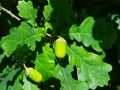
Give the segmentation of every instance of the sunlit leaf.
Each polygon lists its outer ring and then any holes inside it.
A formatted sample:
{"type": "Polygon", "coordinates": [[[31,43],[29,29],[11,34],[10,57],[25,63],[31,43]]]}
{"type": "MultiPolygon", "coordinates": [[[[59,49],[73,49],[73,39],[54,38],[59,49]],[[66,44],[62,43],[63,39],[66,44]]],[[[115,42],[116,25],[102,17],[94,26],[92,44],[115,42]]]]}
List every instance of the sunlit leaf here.
{"type": "Polygon", "coordinates": [[[60,80],[61,86],[60,90],[88,90],[89,86],[88,85],[85,81],[78,81],[72,78],[71,72],[73,71],[73,68],[70,66],[69,65],[64,68],[59,65],[57,65],[54,72],[54,77],[60,80]]]}
{"type": "Polygon", "coordinates": [[[13,78],[15,75],[19,70],[20,69],[13,69],[6,75],[8,76],[4,77],[0,83],[0,89],[5,90],[7,90],[7,85],[8,81],[14,80],[13,79],[13,78]]]}
{"type": "Polygon", "coordinates": [[[22,90],[22,83],[21,85],[20,80],[22,80],[22,76],[24,75],[20,74],[19,74],[16,79],[13,85],[14,86],[10,85],[8,88],[8,90],[17,90],[15,89],[19,90],[22,90]]]}
{"type": "Polygon", "coordinates": [[[37,29],[31,27],[31,26],[24,22],[22,22],[20,26],[17,28],[13,28],[10,30],[10,34],[6,36],[3,37],[1,41],[1,46],[4,51],[5,51],[6,55],[10,55],[16,48],[23,45],[23,44],[27,44],[28,47],[33,51],[35,50],[36,46],[36,41],[41,41],[41,39],[45,34],[46,31],[41,28],[37,28],[37,29]]]}
{"type": "Polygon", "coordinates": [[[111,65],[104,62],[103,63],[104,56],[105,58],[105,53],[103,52],[102,51],[101,55],[95,54],[96,53],[86,51],[83,46],[77,46],[74,44],[69,47],[67,47],[67,53],[69,58],[69,62],[71,66],[76,66],[77,68],[78,76],[78,80],[85,81],[89,84],[90,88],[94,89],[95,88],[98,86],[103,87],[104,85],[108,85],[108,81],[110,80],[110,75],[109,77],[108,71],[109,73],[112,69],[111,65]]]}
{"type": "Polygon", "coordinates": [[[49,0],[48,3],[49,1],[49,5],[46,5],[44,8],[43,14],[46,20],[49,20],[53,11],[52,5],[51,7],[49,0]]]}
{"type": "Polygon", "coordinates": [[[73,24],[69,30],[69,34],[71,39],[74,40],[75,38],[78,42],[82,42],[86,47],[92,46],[91,47],[97,51],[101,52],[102,50],[102,49],[99,44],[99,41],[94,38],[93,35],[93,29],[95,22],[94,18],[93,17],[89,17],[85,19],[82,23],[82,24],[79,25],[79,26],[75,24],[73,24]]]}
{"type": "Polygon", "coordinates": [[[18,4],[17,8],[19,12],[19,16],[28,20],[28,22],[32,25],[34,25],[35,21],[35,20],[37,17],[37,9],[34,9],[31,1],[27,1],[27,2],[23,0],[22,0],[18,2],[18,4]]]}
{"type": "Polygon", "coordinates": [[[36,86],[38,85],[34,84],[26,79],[27,78],[24,73],[23,80],[24,83],[23,88],[25,90],[41,90],[36,86]]]}
{"type": "Polygon", "coordinates": [[[54,60],[55,56],[53,51],[54,50],[50,48],[48,43],[47,45],[46,43],[45,47],[44,45],[42,51],[43,49],[43,53],[41,54],[37,54],[35,62],[35,68],[39,71],[40,71],[43,77],[43,81],[48,79],[52,77],[53,75],[52,74],[54,70],[55,66],[55,61],[54,60]]]}

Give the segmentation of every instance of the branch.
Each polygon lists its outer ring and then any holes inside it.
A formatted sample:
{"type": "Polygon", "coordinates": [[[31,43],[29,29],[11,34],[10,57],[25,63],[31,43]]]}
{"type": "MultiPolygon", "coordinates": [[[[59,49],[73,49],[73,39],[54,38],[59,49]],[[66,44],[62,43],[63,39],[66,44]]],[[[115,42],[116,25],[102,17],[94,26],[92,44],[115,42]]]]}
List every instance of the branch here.
{"type": "Polygon", "coordinates": [[[22,20],[20,18],[16,16],[10,11],[3,7],[2,6],[2,10],[8,14],[12,17],[19,21],[22,20]]]}

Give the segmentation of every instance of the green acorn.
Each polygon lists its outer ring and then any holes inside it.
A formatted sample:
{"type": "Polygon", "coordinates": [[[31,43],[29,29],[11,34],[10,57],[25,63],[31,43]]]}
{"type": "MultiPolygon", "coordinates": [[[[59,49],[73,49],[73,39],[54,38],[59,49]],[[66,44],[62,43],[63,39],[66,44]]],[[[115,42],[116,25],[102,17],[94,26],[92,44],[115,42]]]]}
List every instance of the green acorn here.
{"type": "Polygon", "coordinates": [[[55,42],[54,44],[55,54],[57,58],[61,59],[65,57],[66,55],[66,50],[67,44],[66,46],[66,41],[63,37],[59,37],[55,42]]]}
{"type": "Polygon", "coordinates": [[[42,81],[42,77],[41,73],[31,67],[27,68],[24,64],[24,67],[26,71],[26,75],[33,81],[37,83],[41,82],[42,81]]]}

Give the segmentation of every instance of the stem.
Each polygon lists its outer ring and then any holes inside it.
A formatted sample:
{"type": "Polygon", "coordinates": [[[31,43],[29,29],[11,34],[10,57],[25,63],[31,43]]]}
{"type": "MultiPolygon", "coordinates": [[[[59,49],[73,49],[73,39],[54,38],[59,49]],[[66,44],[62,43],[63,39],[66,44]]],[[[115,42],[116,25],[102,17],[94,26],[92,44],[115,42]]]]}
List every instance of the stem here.
{"type": "Polygon", "coordinates": [[[3,7],[2,6],[2,10],[8,14],[12,17],[19,21],[22,20],[20,18],[15,15],[10,11],[3,7]]]}
{"type": "Polygon", "coordinates": [[[25,64],[23,64],[24,69],[27,70],[27,68],[25,64]]]}

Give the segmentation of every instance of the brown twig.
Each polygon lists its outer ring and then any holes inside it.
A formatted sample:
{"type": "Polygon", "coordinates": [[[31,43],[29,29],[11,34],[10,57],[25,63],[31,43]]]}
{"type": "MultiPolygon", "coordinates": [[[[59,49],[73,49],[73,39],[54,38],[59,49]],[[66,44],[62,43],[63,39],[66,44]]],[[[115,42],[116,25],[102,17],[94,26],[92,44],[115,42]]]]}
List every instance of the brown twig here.
{"type": "Polygon", "coordinates": [[[8,14],[12,17],[19,21],[22,20],[20,18],[15,15],[10,11],[3,7],[2,6],[2,10],[8,14]]]}

